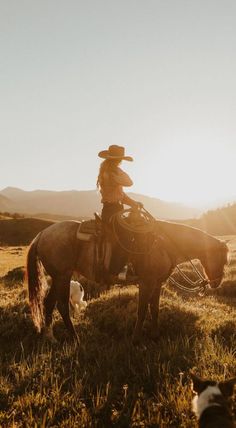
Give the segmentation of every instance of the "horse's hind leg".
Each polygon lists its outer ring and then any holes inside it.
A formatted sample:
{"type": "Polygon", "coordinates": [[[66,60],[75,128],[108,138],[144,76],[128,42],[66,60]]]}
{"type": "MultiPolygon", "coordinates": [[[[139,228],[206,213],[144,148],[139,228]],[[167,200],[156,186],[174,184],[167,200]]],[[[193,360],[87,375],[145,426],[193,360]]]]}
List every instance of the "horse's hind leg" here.
{"type": "Polygon", "coordinates": [[[77,335],[70,317],[69,308],[70,286],[70,282],[71,276],[67,276],[69,277],[62,277],[58,279],[57,286],[57,298],[58,300],[57,307],[62,317],[66,327],[72,337],[79,343],[79,339],[77,335]]]}
{"type": "Polygon", "coordinates": [[[45,337],[51,341],[52,342],[56,342],[56,340],[53,334],[52,323],[52,316],[53,310],[55,306],[57,298],[56,287],[55,279],[53,277],[52,279],[52,283],[49,291],[46,297],[44,302],[45,314],[45,324],[44,333],[45,337]]]}

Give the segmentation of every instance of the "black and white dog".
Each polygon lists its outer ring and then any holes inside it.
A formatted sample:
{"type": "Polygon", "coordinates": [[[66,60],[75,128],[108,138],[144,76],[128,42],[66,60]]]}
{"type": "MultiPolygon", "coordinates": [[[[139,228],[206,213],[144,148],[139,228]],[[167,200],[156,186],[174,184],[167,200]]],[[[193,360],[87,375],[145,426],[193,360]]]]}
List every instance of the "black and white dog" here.
{"type": "Polygon", "coordinates": [[[233,395],[233,390],[236,383],[236,378],[233,378],[226,381],[218,382],[202,379],[191,372],[192,384],[192,389],[196,394],[192,402],[192,408],[198,419],[199,423],[199,428],[235,428],[235,426],[230,408],[229,398],[233,395]]]}

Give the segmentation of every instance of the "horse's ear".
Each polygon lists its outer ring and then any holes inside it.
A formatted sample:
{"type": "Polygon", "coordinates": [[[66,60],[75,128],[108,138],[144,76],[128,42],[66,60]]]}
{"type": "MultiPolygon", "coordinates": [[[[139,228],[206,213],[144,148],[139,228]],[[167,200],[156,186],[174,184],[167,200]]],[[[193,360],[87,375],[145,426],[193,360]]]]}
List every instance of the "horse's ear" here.
{"type": "Polygon", "coordinates": [[[222,393],[225,397],[230,397],[233,395],[234,387],[235,383],[236,385],[236,378],[233,378],[226,381],[224,381],[219,383],[219,387],[222,393]]]}
{"type": "Polygon", "coordinates": [[[202,387],[204,383],[204,380],[199,377],[192,372],[190,372],[190,376],[192,381],[191,387],[192,391],[199,394],[202,390],[203,389],[202,387]]]}

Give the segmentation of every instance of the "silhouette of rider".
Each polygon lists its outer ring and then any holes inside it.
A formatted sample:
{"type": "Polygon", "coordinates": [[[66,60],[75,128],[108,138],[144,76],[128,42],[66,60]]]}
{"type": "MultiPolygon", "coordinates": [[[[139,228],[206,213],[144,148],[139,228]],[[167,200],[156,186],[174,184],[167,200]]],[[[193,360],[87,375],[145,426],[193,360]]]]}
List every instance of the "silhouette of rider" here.
{"type": "MultiPolygon", "coordinates": [[[[99,188],[101,195],[101,201],[103,205],[102,212],[102,221],[108,226],[110,226],[110,220],[112,215],[123,210],[124,208],[124,204],[134,208],[142,208],[143,204],[132,199],[124,192],[123,187],[129,187],[133,185],[133,183],[129,175],[120,168],[121,160],[132,161],[134,159],[130,156],[126,156],[124,147],[116,145],[112,145],[106,150],[100,151],[98,154],[99,157],[104,159],[100,166],[97,182],[97,187],[99,188]]],[[[119,269],[124,265],[118,267],[116,261],[120,258],[118,257],[119,250],[118,245],[113,245],[110,267],[110,274],[119,274],[119,269]]]]}

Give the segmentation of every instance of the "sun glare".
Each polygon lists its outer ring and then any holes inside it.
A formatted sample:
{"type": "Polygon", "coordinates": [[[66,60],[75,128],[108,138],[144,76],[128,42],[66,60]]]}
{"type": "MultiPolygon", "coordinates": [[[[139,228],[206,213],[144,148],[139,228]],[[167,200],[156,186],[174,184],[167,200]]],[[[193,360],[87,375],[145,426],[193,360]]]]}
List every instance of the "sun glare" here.
{"type": "Polygon", "coordinates": [[[155,166],[150,169],[145,179],[145,184],[148,190],[147,193],[164,200],[180,202],[189,205],[201,207],[220,202],[226,199],[228,195],[234,194],[234,183],[230,175],[233,170],[232,159],[228,159],[224,164],[227,149],[219,145],[205,144],[190,145],[189,143],[163,147],[157,157],[158,163],[154,159],[155,166]]]}

